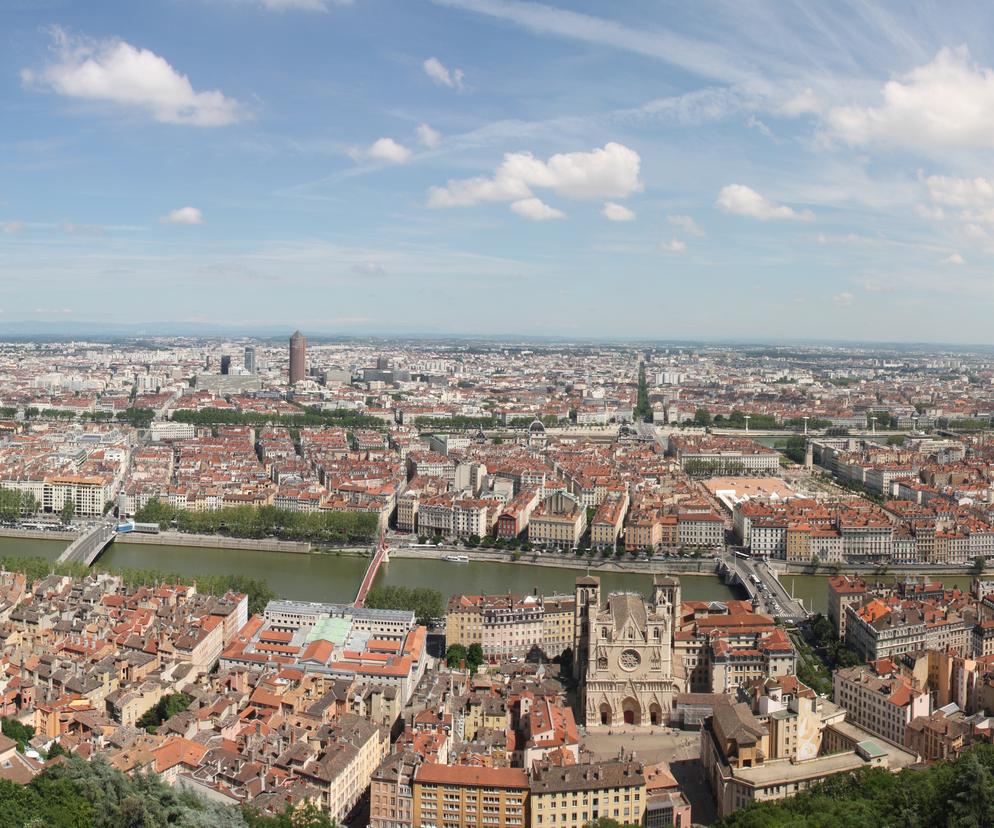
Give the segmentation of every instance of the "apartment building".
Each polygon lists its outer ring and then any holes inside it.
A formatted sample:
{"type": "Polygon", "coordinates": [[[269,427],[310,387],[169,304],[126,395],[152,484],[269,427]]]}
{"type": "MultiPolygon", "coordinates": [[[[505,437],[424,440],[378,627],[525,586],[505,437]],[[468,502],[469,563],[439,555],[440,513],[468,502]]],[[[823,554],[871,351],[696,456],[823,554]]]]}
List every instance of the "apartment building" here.
{"type": "Polygon", "coordinates": [[[547,657],[555,658],[573,646],[574,640],[575,606],[575,598],[571,596],[547,596],[542,598],[543,614],[543,650],[547,657]]]}
{"type": "Polygon", "coordinates": [[[44,480],[42,504],[44,510],[50,512],[61,512],[67,502],[73,502],[77,516],[95,517],[103,514],[106,503],[114,498],[113,479],[92,475],[62,475],[49,477],[44,480]]]}
{"type": "Polygon", "coordinates": [[[409,828],[414,825],[412,776],[418,764],[418,757],[411,753],[395,753],[387,758],[373,774],[370,783],[370,828],[409,828]]]}
{"type": "Polygon", "coordinates": [[[867,662],[883,658],[891,658],[926,647],[926,625],[922,612],[915,608],[891,607],[879,599],[874,599],[861,607],[847,606],[845,628],[846,644],[867,662]]]}
{"type": "Polygon", "coordinates": [[[893,672],[879,674],[866,667],[837,668],[833,677],[833,700],[845,709],[849,720],[874,734],[895,744],[904,745],[906,728],[915,717],[930,715],[930,696],[926,690],[914,687],[911,681],[893,672]]]}
{"type": "Polygon", "coordinates": [[[714,437],[709,435],[691,436],[669,435],[668,452],[674,455],[682,468],[692,472],[700,470],[713,475],[724,475],[740,473],[775,472],[779,470],[779,453],[748,439],[725,437],[714,437]]]}
{"type": "Polygon", "coordinates": [[[788,706],[809,723],[803,726],[798,718],[788,719],[796,730],[809,728],[804,739],[792,738],[786,731],[777,737],[778,728],[769,727],[769,721],[778,721],[775,713],[756,715],[749,706],[726,697],[714,705],[713,714],[705,720],[701,733],[701,760],[704,774],[714,793],[719,817],[724,817],[755,802],[777,800],[792,796],[834,775],[850,774],[864,767],[879,767],[895,771],[914,763],[918,757],[905,749],[873,737],[871,733],[844,720],[845,711],[837,705],[819,698],[796,698],[788,706]],[[788,752],[778,755],[778,744],[788,752]]]}
{"type": "Polygon", "coordinates": [[[446,646],[479,644],[488,660],[524,658],[534,649],[540,649],[548,659],[557,656],[573,644],[574,600],[563,596],[544,597],[529,595],[523,597],[508,594],[504,595],[460,595],[450,597],[446,612],[446,646]]]}
{"type": "Polygon", "coordinates": [[[531,828],[581,828],[591,822],[603,818],[612,819],[621,824],[641,824],[647,800],[645,776],[643,766],[635,761],[607,761],[563,766],[542,762],[533,766],[530,782],[529,808],[531,828]]]}
{"type": "Polygon", "coordinates": [[[828,595],[827,618],[832,624],[839,639],[846,640],[847,609],[851,606],[858,608],[866,599],[868,592],[866,582],[856,576],[851,579],[847,576],[843,575],[828,578],[828,595]]]}
{"type": "Polygon", "coordinates": [[[570,549],[577,546],[587,527],[586,511],[576,499],[565,493],[558,492],[545,499],[532,513],[528,526],[528,540],[535,546],[546,546],[570,549]]]}
{"type": "Polygon", "coordinates": [[[526,828],[528,821],[529,780],[525,771],[517,768],[500,768],[422,764],[415,770],[413,778],[413,827],[418,828],[526,828]]]}
{"type": "Polygon", "coordinates": [[[724,523],[720,515],[709,510],[705,512],[682,512],[677,516],[678,542],[680,546],[712,548],[721,546],[724,542],[724,523]]]}
{"type": "Polygon", "coordinates": [[[624,518],[627,512],[629,499],[627,493],[623,493],[621,496],[605,500],[601,504],[594,515],[590,525],[591,529],[591,546],[596,549],[615,548],[621,534],[624,518]]]}

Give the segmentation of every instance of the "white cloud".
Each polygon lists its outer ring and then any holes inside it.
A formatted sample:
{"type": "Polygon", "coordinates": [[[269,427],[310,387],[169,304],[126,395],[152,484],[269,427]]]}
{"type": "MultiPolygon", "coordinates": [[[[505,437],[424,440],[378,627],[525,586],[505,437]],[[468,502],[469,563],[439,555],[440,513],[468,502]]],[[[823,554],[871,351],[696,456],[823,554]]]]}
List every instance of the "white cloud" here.
{"type": "Polygon", "coordinates": [[[423,68],[425,73],[437,84],[462,91],[464,74],[462,69],[456,67],[450,71],[441,61],[434,57],[430,57],[423,62],[423,68]]]}
{"type": "Polygon", "coordinates": [[[435,149],[440,145],[442,138],[442,134],[438,131],[434,129],[426,123],[422,123],[417,127],[416,134],[419,142],[428,149],[435,149]]]}
{"type": "Polygon", "coordinates": [[[963,228],[965,235],[973,241],[982,242],[986,242],[990,240],[990,235],[986,229],[975,223],[969,223],[963,228]]]}
{"type": "Polygon", "coordinates": [[[23,69],[20,76],[25,85],[43,87],[70,98],[106,102],[147,111],[159,122],[210,127],[223,126],[243,119],[247,116],[241,104],[218,90],[196,91],[187,77],[179,73],[162,57],[147,49],[138,48],[118,39],[96,41],[72,36],[60,28],[52,28],[52,35],[56,60],[39,71],[23,69]]]}
{"type": "Polygon", "coordinates": [[[635,212],[623,205],[609,201],[604,203],[601,213],[607,220],[618,222],[635,220],[635,212]]]}
{"type": "Polygon", "coordinates": [[[554,219],[562,219],[566,217],[565,213],[546,204],[536,197],[532,197],[513,202],[509,208],[518,215],[533,221],[542,221],[554,219]]]}
{"type": "Polygon", "coordinates": [[[532,187],[549,189],[560,196],[573,199],[625,198],[643,187],[639,178],[640,158],[637,152],[623,145],[613,142],[592,151],[557,154],[544,161],[536,158],[530,153],[507,153],[492,178],[482,177],[449,181],[445,187],[429,188],[428,203],[431,207],[457,207],[492,201],[519,201],[533,196],[532,187]]]}
{"type": "Polygon", "coordinates": [[[932,202],[948,206],[967,207],[987,206],[994,203],[994,181],[981,177],[969,179],[943,176],[939,175],[931,175],[924,179],[932,202]]]}
{"type": "Polygon", "coordinates": [[[878,143],[919,151],[931,152],[956,148],[989,149],[994,132],[994,70],[972,63],[967,47],[942,48],[933,60],[887,82],[881,90],[882,101],[877,106],[853,106],[837,107],[828,112],[828,123],[834,134],[851,145],[878,143]]]}
{"type": "Polygon", "coordinates": [[[819,97],[810,88],[806,88],[803,92],[797,94],[786,101],[777,110],[785,116],[794,117],[805,114],[818,113],[822,111],[824,107],[823,103],[819,97]]]}
{"type": "Polygon", "coordinates": [[[667,220],[670,224],[679,228],[689,235],[700,237],[705,235],[703,230],[692,217],[687,215],[672,214],[667,216],[667,220]]]}
{"type": "Polygon", "coordinates": [[[948,264],[959,265],[963,265],[966,263],[964,258],[959,252],[954,252],[941,261],[943,263],[948,264]]]}
{"type": "Polygon", "coordinates": [[[174,210],[160,218],[160,223],[166,224],[189,225],[199,225],[203,223],[203,217],[201,211],[197,208],[190,206],[186,206],[174,210]]]}
{"type": "Polygon", "coordinates": [[[833,297],[833,301],[839,306],[846,307],[851,306],[856,296],[850,292],[840,292],[833,297]]]}
{"type": "Polygon", "coordinates": [[[351,268],[352,272],[357,275],[369,277],[382,277],[387,275],[386,269],[380,264],[372,260],[367,260],[354,264],[351,268]]]}
{"type": "Polygon", "coordinates": [[[789,206],[776,204],[746,185],[733,184],[722,187],[715,205],[724,212],[764,220],[792,220],[811,221],[814,217],[809,210],[796,211],[789,206]]]}
{"type": "Polygon", "coordinates": [[[684,253],[686,250],[686,243],[675,237],[668,242],[660,243],[660,251],[672,253],[684,253]]]}
{"type": "Polygon", "coordinates": [[[932,207],[922,204],[917,204],[914,209],[916,214],[925,219],[932,221],[940,221],[945,219],[945,211],[940,207],[932,207]]]}
{"type": "Polygon", "coordinates": [[[19,220],[10,220],[12,221],[0,222],[0,233],[7,235],[13,235],[21,233],[24,229],[25,226],[23,221],[19,220]]]}
{"type": "Polygon", "coordinates": [[[365,152],[366,157],[376,161],[380,161],[397,164],[401,164],[405,163],[410,159],[411,151],[407,148],[392,139],[387,137],[383,137],[375,141],[365,152]]]}

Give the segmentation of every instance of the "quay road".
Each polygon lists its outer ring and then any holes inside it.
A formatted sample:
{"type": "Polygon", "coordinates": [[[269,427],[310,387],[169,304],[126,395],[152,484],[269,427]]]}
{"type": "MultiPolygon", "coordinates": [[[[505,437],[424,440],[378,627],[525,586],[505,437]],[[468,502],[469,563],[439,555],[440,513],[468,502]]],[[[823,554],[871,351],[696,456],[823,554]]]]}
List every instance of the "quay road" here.
{"type": "Polygon", "coordinates": [[[764,560],[755,558],[742,558],[731,553],[720,557],[723,565],[736,575],[737,579],[753,599],[758,601],[758,610],[762,613],[797,623],[806,620],[810,614],[799,600],[792,598],[777,578],[775,573],[764,560]]]}
{"type": "Polygon", "coordinates": [[[58,563],[82,563],[89,567],[111,542],[116,534],[116,521],[104,519],[85,529],[62,553],[58,559],[58,563]]]}

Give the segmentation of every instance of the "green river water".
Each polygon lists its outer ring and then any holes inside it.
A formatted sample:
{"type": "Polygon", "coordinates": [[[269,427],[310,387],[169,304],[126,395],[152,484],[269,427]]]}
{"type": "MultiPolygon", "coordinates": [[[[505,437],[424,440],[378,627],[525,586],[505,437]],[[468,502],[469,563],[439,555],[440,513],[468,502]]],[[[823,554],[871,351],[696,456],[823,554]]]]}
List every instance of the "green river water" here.
{"type": "MultiPolygon", "coordinates": [[[[265,580],[280,597],[316,601],[347,601],[353,599],[369,559],[345,555],[325,554],[305,555],[252,550],[115,543],[98,559],[97,567],[118,568],[157,569],[189,576],[235,573],[265,580]]],[[[382,567],[375,583],[381,584],[434,587],[446,595],[464,593],[528,593],[537,589],[540,594],[571,593],[578,570],[505,563],[477,562],[458,564],[435,560],[394,558],[382,567]]],[[[681,575],[682,593],[686,600],[725,600],[741,596],[713,575],[681,575]]],[[[826,577],[810,575],[783,576],[782,583],[804,601],[805,606],[824,613],[827,605],[826,577]]],[[[0,555],[33,555],[55,560],[65,546],[63,541],[0,537],[0,555]]],[[[651,581],[650,575],[606,572],[600,574],[603,592],[627,590],[649,593],[651,581]]],[[[969,576],[944,576],[940,579],[948,586],[969,587],[969,576]]]]}

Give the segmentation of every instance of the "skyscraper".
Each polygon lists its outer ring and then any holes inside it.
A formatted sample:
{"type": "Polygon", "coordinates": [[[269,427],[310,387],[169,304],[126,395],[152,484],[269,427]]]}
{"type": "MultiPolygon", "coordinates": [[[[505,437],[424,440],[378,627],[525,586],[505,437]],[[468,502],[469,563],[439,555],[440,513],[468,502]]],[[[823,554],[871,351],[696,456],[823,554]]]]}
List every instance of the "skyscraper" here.
{"type": "Polygon", "coordinates": [[[298,330],[290,337],[289,344],[289,384],[292,385],[304,379],[307,373],[306,344],[306,339],[298,330]]]}
{"type": "Polygon", "coordinates": [[[230,373],[231,359],[231,355],[222,355],[220,363],[220,373],[223,375],[227,375],[230,373]]]}
{"type": "Polygon", "coordinates": [[[250,374],[254,374],[256,371],[256,351],[254,346],[250,345],[245,347],[244,352],[244,367],[250,374]]]}

